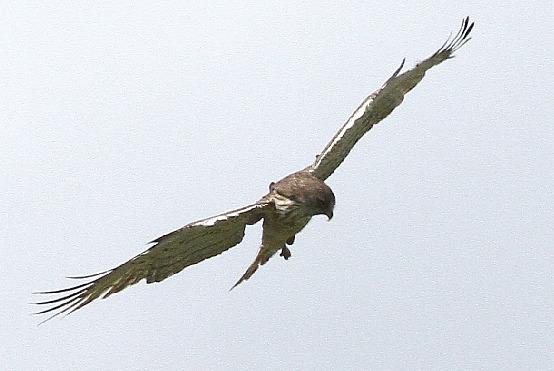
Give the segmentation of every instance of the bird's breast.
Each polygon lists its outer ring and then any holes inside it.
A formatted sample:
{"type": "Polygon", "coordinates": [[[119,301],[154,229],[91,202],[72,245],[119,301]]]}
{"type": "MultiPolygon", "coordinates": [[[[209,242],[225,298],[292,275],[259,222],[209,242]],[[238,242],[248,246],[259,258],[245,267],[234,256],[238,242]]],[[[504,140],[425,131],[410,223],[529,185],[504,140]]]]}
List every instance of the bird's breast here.
{"type": "Polygon", "coordinates": [[[277,193],[271,194],[271,199],[275,205],[275,213],[264,218],[264,230],[266,230],[283,242],[303,229],[311,218],[311,214],[307,210],[304,205],[277,193]]]}

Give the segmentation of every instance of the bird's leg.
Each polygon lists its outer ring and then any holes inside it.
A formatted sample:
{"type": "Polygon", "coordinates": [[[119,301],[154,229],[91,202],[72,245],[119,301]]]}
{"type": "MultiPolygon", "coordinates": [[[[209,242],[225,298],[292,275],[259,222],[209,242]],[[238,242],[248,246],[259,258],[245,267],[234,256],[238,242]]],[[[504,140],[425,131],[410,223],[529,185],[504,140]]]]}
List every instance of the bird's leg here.
{"type": "Polygon", "coordinates": [[[286,240],[286,244],[283,245],[280,256],[283,256],[285,260],[288,260],[291,256],[292,255],[290,251],[286,245],[291,245],[294,243],[295,239],[295,235],[293,235],[286,240]]]}
{"type": "Polygon", "coordinates": [[[285,260],[288,260],[291,256],[292,255],[290,251],[286,245],[283,245],[282,249],[281,250],[280,256],[284,257],[285,260]]]}

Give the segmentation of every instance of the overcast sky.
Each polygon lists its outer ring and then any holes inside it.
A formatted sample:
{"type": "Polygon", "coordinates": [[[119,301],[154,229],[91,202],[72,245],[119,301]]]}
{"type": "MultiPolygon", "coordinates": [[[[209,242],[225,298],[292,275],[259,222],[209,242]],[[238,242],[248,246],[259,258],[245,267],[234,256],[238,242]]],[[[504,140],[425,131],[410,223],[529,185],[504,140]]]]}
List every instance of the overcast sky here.
{"type": "Polygon", "coordinates": [[[0,241],[2,252],[0,363],[5,370],[362,369],[547,369],[554,365],[554,197],[553,10],[551,1],[438,1],[416,2],[364,1],[299,5],[297,1],[207,2],[197,7],[180,1],[157,4],[150,2],[6,2],[0,17],[0,171],[0,241]],[[189,222],[251,203],[267,192],[267,184],[309,164],[362,100],[384,82],[406,56],[408,67],[433,53],[468,14],[476,23],[472,41],[458,52],[458,57],[432,69],[393,114],[368,133],[328,182],[338,198],[333,221],[316,216],[295,242],[290,261],[274,258],[247,283],[227,292],[253,259],[260,243],[260,226],[249,227],[242,245],[155,285],[141,283],[68,316],[37,327],[43,317],[31,316],[34,291],[61,288],[73,283],[63,277],[92,273],[116,266],[146,248],[146,242],[189,222]]]}

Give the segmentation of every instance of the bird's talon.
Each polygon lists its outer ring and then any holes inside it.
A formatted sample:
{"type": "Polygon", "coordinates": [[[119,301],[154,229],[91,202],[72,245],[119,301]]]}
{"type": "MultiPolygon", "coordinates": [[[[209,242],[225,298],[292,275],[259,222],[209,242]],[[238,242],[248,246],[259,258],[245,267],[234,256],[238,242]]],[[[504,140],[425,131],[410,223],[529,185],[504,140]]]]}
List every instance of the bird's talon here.
{"type": "Polygon", "coordinates": [[[286,246],[281,249],[281,251],[280,256],[284,257],[285,260],[288,260],[291,256],[292,255],[289,249],[286,246]]]}

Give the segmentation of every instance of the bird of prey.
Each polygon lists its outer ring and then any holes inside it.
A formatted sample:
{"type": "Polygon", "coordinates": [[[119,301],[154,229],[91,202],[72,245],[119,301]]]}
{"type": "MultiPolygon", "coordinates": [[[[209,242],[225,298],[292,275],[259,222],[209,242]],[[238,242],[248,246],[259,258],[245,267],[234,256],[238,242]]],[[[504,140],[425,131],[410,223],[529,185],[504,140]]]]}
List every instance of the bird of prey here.
{"type": "Polygon", "coordinates": [[[253,204],[209,218],[193,222],[179,229],[151,241],[152,246],[123,264],[101,273],[73,278],[92,280],[75,286],[59,290],[41,292],[38,294],[58,294],[56,298],[35,303],[50,307],[35,314],[50,313],[49,319],[63,313],[69,314],[99,298],[105,298],[145,279],[147,283],[159,282],[181,271],[187,267],[224,252],[242,241],[246,226],[254,224],[263,219],[263,229],[261,246],[254,260],[232,288],[248,279],[277,252],[286,260],[292,255],[288,247],[293,244],[296,236],[307,224],[313,216],[322,214],[332,219],[335,202],[335,196],[325,181],[345,159],[353,147],[367,131],[391,113],[403,100],[405,95],[421,81],[426,71],[448,59],[469,40],[469,35],[474,25],[466,17],[454,38],[450,37],[436,52],[410,70],[400,73],[405,61],[381,87],[365,99],[316,158],[314,163],[269,185],[269,192],[253,204]]]}

